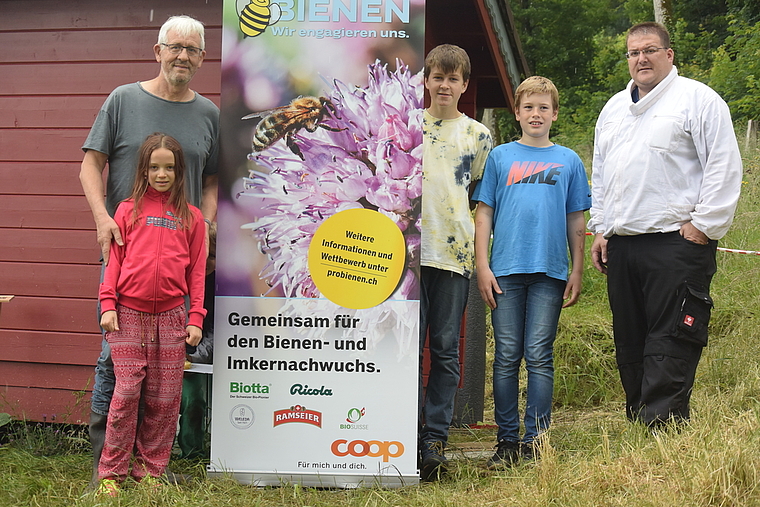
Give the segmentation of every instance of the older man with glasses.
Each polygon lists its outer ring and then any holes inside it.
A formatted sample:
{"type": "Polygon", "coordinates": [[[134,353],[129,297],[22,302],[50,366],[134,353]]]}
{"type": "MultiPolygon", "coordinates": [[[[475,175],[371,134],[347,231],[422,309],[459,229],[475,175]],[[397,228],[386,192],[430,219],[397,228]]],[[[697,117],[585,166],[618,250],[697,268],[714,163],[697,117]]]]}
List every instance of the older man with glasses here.
{"type": "Polygon", "coordinates": [[[742,163],[728,107],[718,94],[704,84],[678,75],[667,29],[658,23],[644,23],[633,26],[627,34],[627,59],[631,79],[626,89],[613,96],[602,110],[596,124],[592,180],[592,203],[588,228],[596,235],[591,250],[594,267],[607,275],[617,363],[626,398],[627,418],[655,427],[671,421],[683,421],[689,419],[689,403],[698,363],[707,340],[707,331],[712,305],[708,287],[716,270],[716,249],[718,240],[725,235],[733,219],[739,195],[742,175],[742,163]]]}
{"type": "MultiPolygon", "coordinates": [[[[94,217],[104,265],[108,261],[111,241],[123,244],[118,227],[112,218],[118,203],[130,196],[137,164],[138,149],[148,135],[155,132],[161,132],[176,138],[183,148],[187,170],[188,201],[201,209],[208,224],[215,219],[217,204],[217,174],[219,111],[215,104],[192,90],[188,85],[205,58],[205,32],[202,22],[188,16],[172,16],[161,27],[153,52],[160,67],[158,76],[150,80],[118,86],[106,99],[82,148],[85,153],[80,172],[80,181],[94,217]],[[102,174],[107,162],[109,167],[106,192],[104,190],[102,174]]],[[[96,365],[90,420],[90,434],[94,458],[91,487],[97,486],[97,470],[105,435],[105,427],[115,381],[110,348],[103,339],[102,352],[96,365]]]]}

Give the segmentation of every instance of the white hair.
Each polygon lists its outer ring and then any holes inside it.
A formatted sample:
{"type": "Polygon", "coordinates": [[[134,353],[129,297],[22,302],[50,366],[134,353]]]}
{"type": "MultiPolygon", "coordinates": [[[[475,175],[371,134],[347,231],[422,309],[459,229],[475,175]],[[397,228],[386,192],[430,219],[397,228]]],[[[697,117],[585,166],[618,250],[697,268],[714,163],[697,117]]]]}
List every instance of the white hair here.
{"type": "Polygon", "coordinates": [[[168,41],[168,33],[171,29],[178,35],[184,37],[197,34],[200,38],[200,49],[205,51],[205,32],[203,23],[187,15],[181,15],[179,16],[171,16],[162,26],[159,32],[158,39],[158,44],[166,44],[168,41]]]}

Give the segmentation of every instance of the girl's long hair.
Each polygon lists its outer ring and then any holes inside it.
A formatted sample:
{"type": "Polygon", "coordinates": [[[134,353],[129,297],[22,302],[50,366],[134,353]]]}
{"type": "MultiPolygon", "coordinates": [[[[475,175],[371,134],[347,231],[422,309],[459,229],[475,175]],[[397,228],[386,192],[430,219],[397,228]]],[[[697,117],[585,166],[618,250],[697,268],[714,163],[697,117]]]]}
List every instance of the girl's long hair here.
{"type": "Polygon", "coordinates": [[[153,133],[146,138],[139,150],[137,169],[131,197],[134,201],[134,205],[131,222],[133,226],[137,223],[142,200],[149,186],[148,177],[151,155],[156,149],[163,148],[170,150],[174,155],[174,166],[175,180],[169,191],[169,204],[174,207],[174,212],[178,220],[178,225],[182,228],[192,228],[192,216],[187,201],[185,189],[185,181],[186,169],[182,147],[176,139],[163,133],[153,133]]]}

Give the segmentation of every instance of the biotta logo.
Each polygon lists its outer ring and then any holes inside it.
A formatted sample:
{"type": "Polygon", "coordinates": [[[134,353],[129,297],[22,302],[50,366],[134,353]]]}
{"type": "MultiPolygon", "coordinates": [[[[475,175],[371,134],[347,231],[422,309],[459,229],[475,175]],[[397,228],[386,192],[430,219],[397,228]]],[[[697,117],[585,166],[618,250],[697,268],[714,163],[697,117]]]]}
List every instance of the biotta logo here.
{"type": "Polygon", "coordinates": [[[269,399],[270,385],[255,383],[234,382],[230,382],[229,387],[230,398],[247,399],[269,399]]]}
{"type": "Polygon", "coordinates": [[[273,415],[274,416],[273,425],[274,427],[288,423],[303,423],[313,425],[321,428],[322,422],[322,416],[321,412],[307,409],[306,406],[296,405],[286,409],[276,410],[273,415]]]}
{"type": "Polygon", "coordinates": [[[238,429],[248,429],[254,424],[254,412],[249,406],[242,404],[238,404],[230,411],[230,421],[233,426],[238,429]]]}
{"type": "Polygon", "coordinates": [[[362,418],[365,414],[365,409],[364,407],[360,409],[358,408],[352,408],[348,410],[346,421],[349,424],[340,423],[340,429],[345,430],[368,430],[369,428],[367,424],[357,424],[362,418]]]}

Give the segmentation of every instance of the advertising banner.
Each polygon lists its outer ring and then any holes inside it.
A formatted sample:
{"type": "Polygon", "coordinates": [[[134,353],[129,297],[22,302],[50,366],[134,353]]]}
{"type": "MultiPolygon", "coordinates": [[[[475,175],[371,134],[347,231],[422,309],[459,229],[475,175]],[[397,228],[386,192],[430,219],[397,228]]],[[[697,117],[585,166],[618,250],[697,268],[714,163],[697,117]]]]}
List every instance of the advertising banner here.
{"type": "Polygon", "coordinates": [[[318,487],[398,486],[417,483],[417,436],[419,276],[424,36],[424,0],[254,0],[225,2],[223,24],[220,192],[218,222],[211,457],[210,474],[232,474],[241,482],[263,485],[294,483],[318,487]]]}

